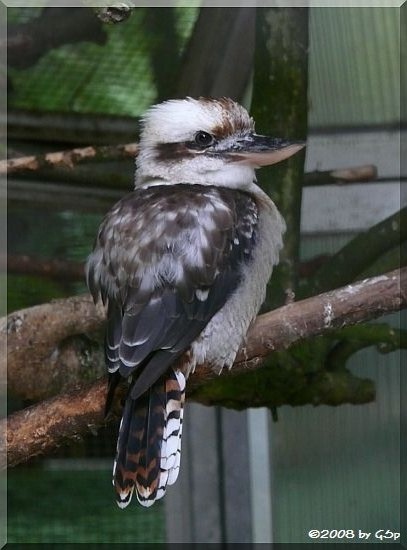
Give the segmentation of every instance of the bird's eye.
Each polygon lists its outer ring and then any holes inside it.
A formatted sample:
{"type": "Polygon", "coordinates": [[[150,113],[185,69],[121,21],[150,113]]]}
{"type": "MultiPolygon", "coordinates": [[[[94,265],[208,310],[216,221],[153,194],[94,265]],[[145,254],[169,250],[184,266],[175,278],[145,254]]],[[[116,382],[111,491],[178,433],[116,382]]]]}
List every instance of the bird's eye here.
{"type": "Polygon", "coordinates": [[[212,144],[214,140],[213,136],[210,134],[204,131],[198,131],[195,136],[195,142],[198,146],[202,147],[206,147],[212,144]]]}

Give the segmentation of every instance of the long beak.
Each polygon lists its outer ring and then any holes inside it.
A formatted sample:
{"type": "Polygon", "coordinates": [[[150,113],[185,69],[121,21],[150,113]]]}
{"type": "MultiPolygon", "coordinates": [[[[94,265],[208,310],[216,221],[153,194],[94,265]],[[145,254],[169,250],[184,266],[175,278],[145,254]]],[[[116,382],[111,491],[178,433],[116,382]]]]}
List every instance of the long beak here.
{"type": "Polygon", "coordinates": [[[247,164],[254,167],[258,167],[275,164],[288,158],[299,151],[305,146],[305,142],[293,142],[278,138],[273,138],[255,134],[251,134],[239,140],[237,144],[234,144],[233,150],[229,151],[228,155],[231,161],[247,164]]]}

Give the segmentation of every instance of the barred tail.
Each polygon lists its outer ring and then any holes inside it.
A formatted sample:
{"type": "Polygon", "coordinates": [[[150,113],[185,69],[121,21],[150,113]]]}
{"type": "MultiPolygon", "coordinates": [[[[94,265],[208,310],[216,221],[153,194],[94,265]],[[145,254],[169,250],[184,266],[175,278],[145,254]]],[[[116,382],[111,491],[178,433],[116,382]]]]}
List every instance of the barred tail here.
{"type": "Polygon", "coordinates": [[[185,397],[185,377],[181,372],[170,370],[162,377],[146,392],[134,401],[129,391],[125,404],[118,437],[116,457],[113,470],[113,483],[116,492],[118,505],[122,508],[126,507],[130,502],[135,488],[138,501],[144,506],[148,507],[165,495],[167,485],[173,484],[177,480],[180,464],[181,440],[183,416],[183,409],[185,397]]]}

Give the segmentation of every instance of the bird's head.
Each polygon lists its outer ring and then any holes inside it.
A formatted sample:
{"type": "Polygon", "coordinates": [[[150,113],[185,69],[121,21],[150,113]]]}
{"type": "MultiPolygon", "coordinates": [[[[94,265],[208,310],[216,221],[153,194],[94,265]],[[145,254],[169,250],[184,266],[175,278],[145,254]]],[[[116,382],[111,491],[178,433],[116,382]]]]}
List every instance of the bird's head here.
{"type": "Polygon", "coordinates": [[[154,183],[190,183],[218,185],[242,189],[250,187],[255,179],[254,170],[259,167],[276,163],[289,157],[301,149],[305,144],[291,142],[281,139],[257,135],[254,128],[254,121],[243,107],[228,98],[214,99],[201,98],[195,99],[188,98],[181,100],[170,100],[150,108],[143,118],[143,124],[140,141],[140,150],[137,160],[136,185],[154,183]]]}

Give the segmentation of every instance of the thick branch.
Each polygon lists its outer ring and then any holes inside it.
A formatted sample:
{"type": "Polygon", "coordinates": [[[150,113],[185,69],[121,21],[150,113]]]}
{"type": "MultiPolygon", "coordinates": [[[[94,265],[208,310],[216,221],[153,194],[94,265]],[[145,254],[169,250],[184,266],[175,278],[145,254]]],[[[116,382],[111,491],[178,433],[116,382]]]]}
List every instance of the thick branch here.
{"type": "MultiPolygon", "coordinates": [[[[274,351],[287,348],[296,342],[328,331],[375,318],[407,306],[407,267],[333,291],[285,306],[277,310],[259,316],[249,332],[246,345],[239,353],[232,371],[221,376],[232,376],[239,373],[254,371],[260,367],[263,359],[274,351]]],[[[101,424],[105,393],[105,381],[99,380],[91,386],[71,391],[12,415],[8,420],[8,465],[15,465],[39,454],[47,452],[59,445],[66,439],[72,439],[101,424]]],[[[55,341],[67,334],[71,335],[101,327],[102,315],[92,307],[89,297],[81,297],[57,302],[15,313],[2,321],[1,335],[4,339],[9,331],[9,352],[15,361],[17,355],[28,357],[36,350],[36,343],[28,340],[32,322],[38,331],[40,322],[47,334],[38,334],[37,338],[44,348],[46,339],[55,341]],[[65,305],[65,308],[56,320],[54,312],[65,305]]],[[[217,376],[207,365],[196,368],[188,383],[189,394],[205,382],[217,376]]],[[[0,422],[0,431],[5,429],[6,419],[0,422]]],[[[21,370],[19,379],[21,384],[26,377],[21,370]]],[[[39,371],[34,371],[30,376],[37,377],[39,371]]]]}
{"type": "MultiPolygon", "coordinates": [[[[351,285],[297,302],[292,303],[258,317],[248,335],[246,346],[238,354],[233,370],[233,374],[244,371],[248,368],[258,368],[259,359],[266,357],[273,351],[287,349],[296,342],[321,334],[329,330],[336,329],[366,321],[403,308],[407,306],[407,267],[384,275],[361,281],[351,285]]],[[[213,377],[206,367],[199,367],[189,386],[190,388],[199,384],[204,380],[213,377]]]]}
{"type": "Polygon", "coordinates": [[[94,333],[103,326],[104,312],[102,307],[95,308],[89,295],[60,300],[18,311],[0,320],[0,346],[7,346],[7,366],[4,354],[0,357],[0,379],[5,379],[7,367],[8,387],[12,393],[25,399],[38,400],[67,388],[78,382],[93,379],[102,372],[103,355],[99,352],[99,362],[95,356],[100,348],[94,344],[94,333]]]}
{"type": "MultiPolygon", "coordinates": [[[[44,454],[62,445],[66,439],[76,439],[78,435],[87,433],[94,430],[103,423],[103,405],[106,393],[106,384],[104,378],[90,386],[77,390],[73,390],[13,414],[7,419],[7,427],[5,419],[0,422],[0,433],[4,434],[7,429],[7,437],[2,439],[2,447],[5,441],[7,442],[7,464],[12,467],[33,457],[44,454]]],[[[6,448],[0,447],[0,470],[5,467],[6,448]]]]}

